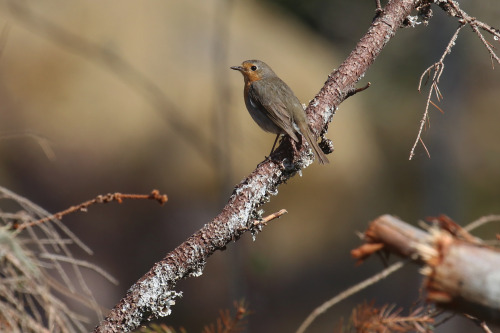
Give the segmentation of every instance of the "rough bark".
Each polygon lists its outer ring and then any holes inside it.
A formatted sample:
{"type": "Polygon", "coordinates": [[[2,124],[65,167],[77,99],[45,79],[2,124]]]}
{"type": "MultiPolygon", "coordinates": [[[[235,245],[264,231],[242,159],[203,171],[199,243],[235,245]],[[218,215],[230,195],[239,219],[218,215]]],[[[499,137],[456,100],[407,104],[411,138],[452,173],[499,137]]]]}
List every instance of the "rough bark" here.
{"type": "MultiPolygon", "coordinates": [[[[255,226],[252,221],[258,217],[257,209],[270,199],[271,195],[276,194],[278,186],[312,163],[312,156],[303,147],[292,147],[290,140],[285,140],[272,156],[257,166],[255,170],[236,187],[227,204],[219,215],[170,253],[131,287],[124,298],[117,304],[95,330],[95,332],[126,332],[135,329],[142,323],[157,317],[170,314],[175,298],[181,294],[174,289],[180,279],[201,274],[207,258],[217,250],[222,249],[230,242],[238,238],[246,231],[259,232],[261,225],[255,226]]],[[[317,135],[326,131],[335,111],[340,103],[355,92],[355,85],[363,75],[414,8],[415,0],[393,0],[388,3],[383,12],[373,22],[368,31],[348,57],[338,69],[330,74],[324,86],[306,109],[313,131],[317,135]]]]}

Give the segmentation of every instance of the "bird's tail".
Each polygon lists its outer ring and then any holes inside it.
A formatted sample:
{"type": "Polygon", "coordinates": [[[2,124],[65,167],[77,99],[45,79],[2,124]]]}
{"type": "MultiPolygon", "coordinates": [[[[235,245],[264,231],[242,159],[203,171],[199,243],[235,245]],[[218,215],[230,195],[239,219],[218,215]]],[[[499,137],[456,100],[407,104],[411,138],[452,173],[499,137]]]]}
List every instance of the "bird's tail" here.
{"type": "Polygon", "coordinates": [[[316,157],[318,158],[318,162],[321,164],[325,164],[329,163],[329,160],[319,146],[307,124],[305,129],[300,129],[303,135],[315,153],[316,157]]]}

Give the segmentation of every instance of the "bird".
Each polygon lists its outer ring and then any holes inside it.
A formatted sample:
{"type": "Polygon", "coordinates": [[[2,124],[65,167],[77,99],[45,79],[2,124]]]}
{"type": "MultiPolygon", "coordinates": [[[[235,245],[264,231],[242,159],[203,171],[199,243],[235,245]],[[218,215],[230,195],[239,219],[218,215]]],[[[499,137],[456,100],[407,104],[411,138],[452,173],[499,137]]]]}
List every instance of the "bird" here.
{"type": "Polygon", "coordinates": [[[319,146],[310,129],[307,121],[307,117],[302,105],[289,86],[277,76],[273,70],[265,62],[258,60],[246,60],[239,66],[230,66],[231,69],[239,71],[244,76],[244,98],[246,107],[252,118],[263,130],[277,135],[272,148],[271,155],[281,134],[288,134],[295,142],[299,142],[299,134],[303,136],[312,148],[320,164],[325,164],[330,162],[319,146]]]}

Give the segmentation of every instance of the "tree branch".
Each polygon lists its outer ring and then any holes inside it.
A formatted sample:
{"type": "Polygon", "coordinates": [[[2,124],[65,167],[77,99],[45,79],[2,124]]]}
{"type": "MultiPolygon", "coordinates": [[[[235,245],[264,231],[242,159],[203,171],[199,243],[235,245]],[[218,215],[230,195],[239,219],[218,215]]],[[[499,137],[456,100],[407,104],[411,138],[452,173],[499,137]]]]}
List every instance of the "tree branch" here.
{"type": "MultiPolygon", "coordinates": [[[[312,163],[312,155],[309,155],[304,146],[292,150],[290,140],[283,140],[282,144],[270,158],[259,164],[255,170],[236,187],[223,210],[214,220],[206,225],[171,252],[130,288],[126,295],[111,311],[106,319],[96,328],[94,332],[125,332],[135,329],[143,322],[157,317],[169,315],[176,299],[181,293],[174,290],[177,282],[183,278],[201,275],[207,258],[217,250],[224,249],[228,243],[239,238],[243,233],[249,230],[254,234],[261,230],[263,224],[253,224],[254,219],[259,218],[258,208],[270,200],[270,196],[276,194],[279,185],[292,177],[298,172],[312,163]]],[[[310,103],[306,110],[309,118],[311,127],[317,136],[327,131],[327,127],[339,105],[348,95],[398,29],[414,7],[416,0],[391,0],[386,6],[383,12],[373,22],[368,31],[341,66],[329,76],[323,88],[310,103]]]]}

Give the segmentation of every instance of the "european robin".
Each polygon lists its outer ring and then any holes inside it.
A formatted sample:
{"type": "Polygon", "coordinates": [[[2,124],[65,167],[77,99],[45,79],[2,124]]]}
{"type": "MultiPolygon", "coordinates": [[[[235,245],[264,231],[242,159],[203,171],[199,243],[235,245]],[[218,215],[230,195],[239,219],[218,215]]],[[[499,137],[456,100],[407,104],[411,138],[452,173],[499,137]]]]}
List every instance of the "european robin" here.
{"type": "Polygon", "coordinates": [[[244,78],[244,97],[246,106],[253,120],[265,131],[277,134],[271,153],[273,152],[277,141],[281,134],[288,134],[294,141],[299,142],[299,138],[297,134],[301,134],[312,148],[316,155],[320,164],[324,164],[329,162],[326,156],[318,145],[309,127],[306,114],[300,102],[291,89],[285,82],[281,80],[267,64],[258,60],[248,60],[243,62],[241,66],[232,66],[231,69],[240,71],[244,78]]]}

